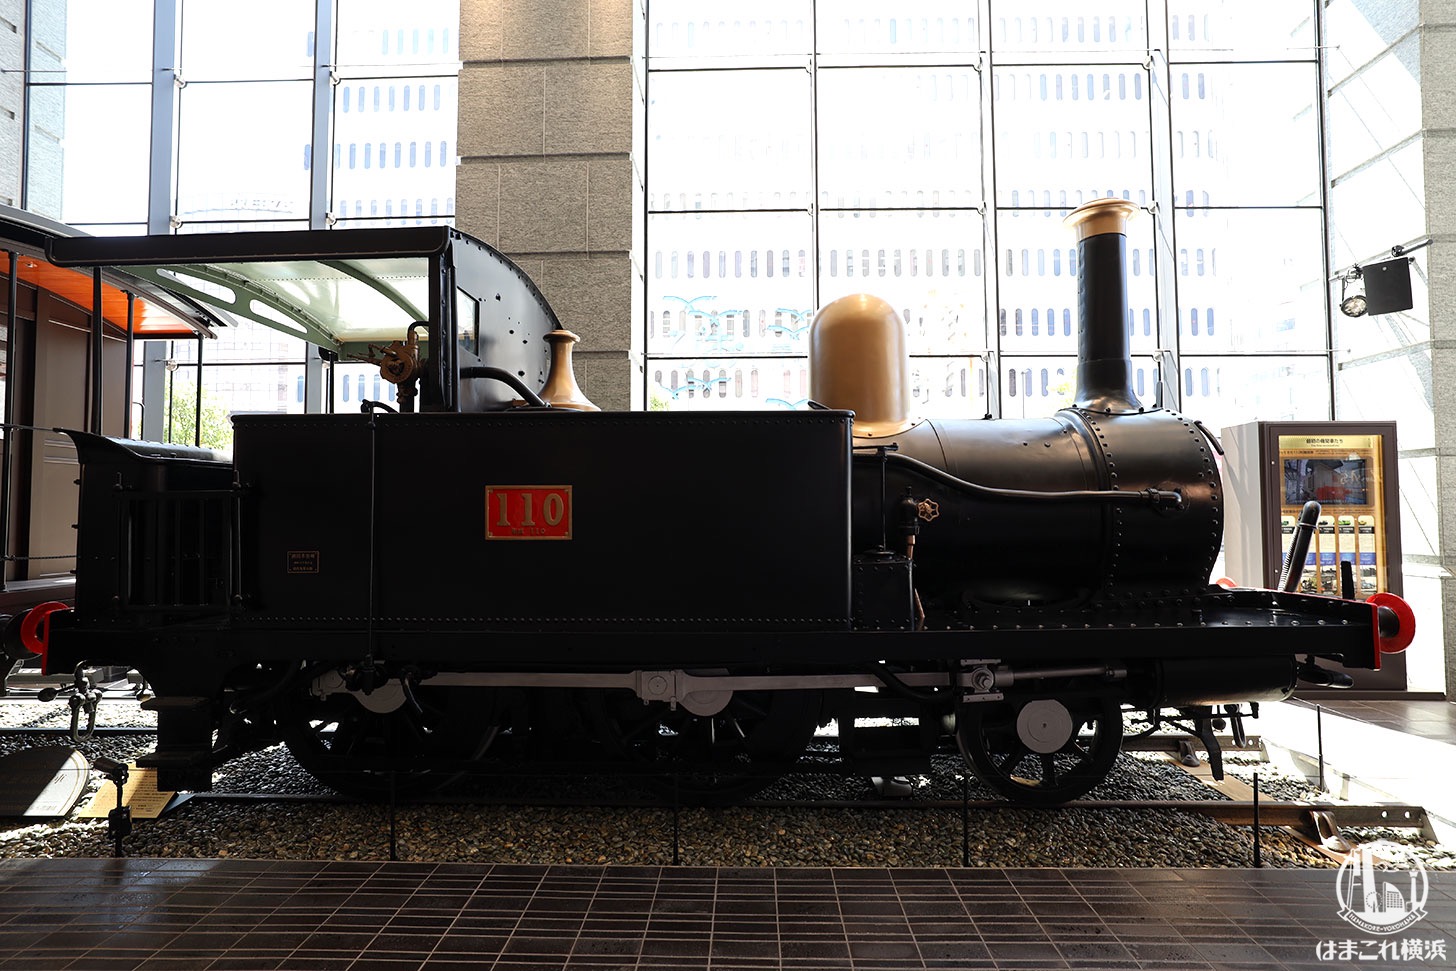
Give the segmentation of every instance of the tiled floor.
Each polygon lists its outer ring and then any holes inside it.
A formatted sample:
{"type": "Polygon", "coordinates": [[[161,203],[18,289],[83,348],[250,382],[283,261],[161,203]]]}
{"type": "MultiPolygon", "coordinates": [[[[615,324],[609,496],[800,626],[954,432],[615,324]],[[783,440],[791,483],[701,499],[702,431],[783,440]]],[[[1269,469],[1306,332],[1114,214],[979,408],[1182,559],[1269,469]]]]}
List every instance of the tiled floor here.
{"type": "MultiPolygon", "coordinates": [[[[1007,968],[1310,969],[1352,965],[1318,957],[1322,941],[1338,947],[1367,937],[1338,918],[1332,870],[966,870],[629,868],[146,860],[36,860],[0,862],[0,969],[7,971],[173,969],[407,971],[443,969],[840,969],[1007,968]]],[[[1362,967],[1435,967],[1456,964],[1456,874],[1431,874],[1427,917],[1401,937],[1443,944],[1447,959],[1358,961],[1362,967]]]]}
{"type": "Polygon", "coordinates": [[[1294,701],[1299,706],[1312,708],[1318,705],[1326,711],[1352,719],[1416,736],[1456,744],[1456,704],[1439,700],[1346,700],[1336,697],[1294,701]]]}
{"type": "Polygon", "coordinates": [[[1392,801],[1424,807],[1441,841],[1456,845],[1456,774],[1450,770],[1456,763],[1456,706],[1444,701],[1390,700],[1373,701],[1320,698],[1321,717],[1317,717],[1315,701],[1303,700],[1265,706],[1254,728],[1269,745],[1303,755],[1307,764],[1312,766],[1322,750],[1327,769],[1327,784],[1331,794],[1357,802],[1392,801]]]}

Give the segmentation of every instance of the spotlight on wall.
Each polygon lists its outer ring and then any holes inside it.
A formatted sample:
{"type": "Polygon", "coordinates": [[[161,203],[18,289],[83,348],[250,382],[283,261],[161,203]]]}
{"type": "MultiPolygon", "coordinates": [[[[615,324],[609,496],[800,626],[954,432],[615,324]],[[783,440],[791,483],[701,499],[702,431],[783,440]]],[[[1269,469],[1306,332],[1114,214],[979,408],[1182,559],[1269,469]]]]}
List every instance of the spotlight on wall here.
{"type": "Polygon", "coordinates": [[[1430,238],[1404,245],[1397,245],[1391,248],[1391,259],[1351,267],[1337,275],[1341,285],[1341,312],[1350,317],[1395,313],[1413,309],[1410,265],[1414,260],[1407,254],[1431,245],[1430,238]]]}
{"type": "Polygon", "coordinates": [[[1410,274],[1410,258],[1399,254],[1396,258],[1366,265],[1360,268],[1365,287],[1367,312],[1372,315],[1388,314],[1412,309],[1413,301],[1410,274]]]}
{"type": "Polygon", "coordinates": [[[1340,275],[1341,285],[1341,298],[1340,309],[1343,314],[1352,318],[1366,315],[1368,308],[1361,268],[1357,264],[1340,275]]]}

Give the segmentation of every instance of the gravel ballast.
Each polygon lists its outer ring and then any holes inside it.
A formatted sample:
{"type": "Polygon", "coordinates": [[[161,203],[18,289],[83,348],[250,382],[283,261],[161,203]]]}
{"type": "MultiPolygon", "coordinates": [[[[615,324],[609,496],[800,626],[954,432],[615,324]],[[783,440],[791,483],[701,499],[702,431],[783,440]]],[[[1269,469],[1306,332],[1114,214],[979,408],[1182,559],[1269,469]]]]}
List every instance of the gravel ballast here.
{"type": "MultiPolygon", "coordinates": [[[[398,860],[559,864],[666,864],[748,866],[933,866],[1242,867],[1252,865],[1252,829],[1225,825],[1190,812],[1062,808],[973,810],[964,829],[960,809],[917,805],[917,801],[960,799],[963,771],[959,758],[937,757],[932,773],[915,778],[904,808],[811,808],[768,806],[673,810],[661,807],[506,806],[456,803],[400,805],[394,815],[394,842],[398,860]]],[[[390,859],[390,814],[387,806],[343,803],[299,768],[285,749],[277,746],[228,763],[217,773],[217,791],[291,793],[290,801],[194,800],[172,809],[161,820],[137,820],[125,850],[133,856],[370,860],[390,859]]],[[[105,819],[59,821],[0,820],[0,858],[110,856],[105,819]]],[[[1106,781],[1086,798],[1100,800],[1217,799],[1221,796],[1159,756],[1123,753],[1106,781]]],[[[62,704],[5,703],[0,704],[0,756],[28,746],[69,742],[23,731],[27,727],[65,726],[70,716],[62,704]]],[[[762,795],[768,799],[857,798],[874,794],[866,779],[819,776],[782,779],[762,795]]],[[[1267,827],[1260,834],[1264,866],[1326,867],[1338,864],[1280,829],[1267,827]]],[[[1247,778],[1257,769],[1269,799],[1309,799],[1317,795],[1304,779],[1279,775],[1267,764],[1231,764],[1230,772],[1247,778]]],[[[154,739],[143,736],[97,736],[76,747],[93,762],[99,755],[127,762],[152,749],[154,739]]],[[[1361,839],[1392,838],[1417,847],[1428,868],[1456,868],[1456,858],[1444,847],[1423,845],[1412,829],[1359,832],[1361,839]]],[[[613,781],[562,778],[545,781],[559,797],[585,799],[611,789],[613,781]]],[[[106,702],[100,724],[145,726],[153,716],[128,701],[106,702]]],[[[971,800],[995,798],[972,778],[967,789],[971,800]]],[[[519,783],[495,780],[504,795],[519,783]]]]}

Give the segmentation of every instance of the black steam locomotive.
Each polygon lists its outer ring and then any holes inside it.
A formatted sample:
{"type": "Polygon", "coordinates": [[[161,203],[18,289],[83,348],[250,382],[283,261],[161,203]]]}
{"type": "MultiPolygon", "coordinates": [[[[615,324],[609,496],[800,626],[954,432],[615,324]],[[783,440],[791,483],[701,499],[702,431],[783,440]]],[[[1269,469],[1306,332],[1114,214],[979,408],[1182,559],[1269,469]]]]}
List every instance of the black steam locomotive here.
{"type": "Polygon", "coordinates": [[[1409,610],[1393,597],[1375,603],[1209,584],[1222,536],[1222,499],[1215,438],[1193,419],[1140,404],[1129,388],[1123,258],[1128,203],[1103,199],[1073,213],[1082,270],[1076,404],[1045,420],[921,420],[909,413],[903,329],[893,311],[870,296],[847,297],[821,310],[811,334],[811,409],[791,412],[609,413],[589,411],[570,377],[569,336],[529,280],[495,250],[450,229],[56,241],[50,255],[59,265],[111,265],[184,287],[197,278],[242,291],[270,265],[277,281],[364,280],[400,308],[410,273],[428,299],[376,360],[400,391],[401,413],[369,401],[360,414],[235,416],[235,456],[72,432],[83,461],[75,608],[16,620],[52,671],[84,664],[128,665],[145,675],[158,716],[157,767],[162,788],[209,789],[214,767],[239,752],[283,740],[307,769],[340,789],[379,791],[385,778],[426,787],[483,761],[569,757],[676,770],[700,798],[735,798],[791,765],[824,723],[837,722],[837,757],[868,774],[903,774],[957,744],[977,776],[1014,801],[1053,803],[1081,796],[1104,778],[1120,749],[1125,708],[1165,714],[1216,746],[1209,725],[1251,703],[1288,698],[1299,680],[1337,681],[1319,658],[1368,669],[1414,636],[1409,610]],[[704,456],[712,472],[683,481],[680,457],[704,456]],[[362,271],[373,258],[389,260],[389,280],[362,271]]]}

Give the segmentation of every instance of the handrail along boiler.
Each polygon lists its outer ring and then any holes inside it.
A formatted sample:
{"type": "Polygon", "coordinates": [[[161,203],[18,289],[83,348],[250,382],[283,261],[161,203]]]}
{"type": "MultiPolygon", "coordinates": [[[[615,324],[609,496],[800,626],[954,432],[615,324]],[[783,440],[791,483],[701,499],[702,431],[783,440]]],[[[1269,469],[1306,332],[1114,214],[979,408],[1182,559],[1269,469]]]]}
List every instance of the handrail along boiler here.
{"type": "MultiPolygon", "coordinates": [[[[1127,709],[1162,712],[1212,744],[1214,718],[1241,715],[1239,705],[1288,698],[1301,672],[1318,680],[1323,659],[1376,668],[1382,652],[1402,650],[1414,635],[1410,611],[1390,597],[1376,603],[1231,586],[1208,582],[1220,546],[1223,508],[1214,440],[1195,421],[1162,407],[1144,407],[1130,388],[1123,253],[1131,205],[1100,199],[1069,217],[1079,241],[1079,366],[1075,402],[1052,417],[1022,420],[923,420],[910,413],[903,327],[883,301],[859,294],[826,306],[810,336],[812,409],[794,412],[592,413],[574,383],[560,325],[535,288],[501,254],[451,229],[427,246],[432,280],[427,319],[401,337],[420,365],[392,369],[415,391],[419,412],[236,416],[231,460],[194,448],[128,442],[74,432],[83,465],[75,609],[51,615],[41,644],[52,670],[84,663],[130,664],[147,677],[159,715],[157,766],[163,788],[208,789],[215,766],[242,751],[282,739],[306,767],[340,789],[381,792],[387,772],[425,790],[485,760],[613,759],[640,767],[671,766],[688,797],[737,798],[783,770],[810,745],[818,725],[838,722],[837,756],[876,775],[928,765],[930,754],[957,745],[976,774],[1007,798],[1058,803],[1087,792],[1115,759],[1127,709]],[[451,284],[476,296],[479,333],[459,338],[463,306],[451,284]],[[549,377],[544,337],[566,358],[549,377]],[[557,406],[531,388],[567,388],[557,406]],[[685,477],[683,455],[700,457],[685,477]]],[[[218,263],[258,258],[268,244],[300,250],[326,235],[329,260],[347,262],[350,234],[260,234],[250,242],[188,237],[192,251],[218,263]]],[[[107,252],[137,265],[178,260],[144,239],[107,252]]],[[[93,246],[59,258],[100,259],[93,246]]]]}

